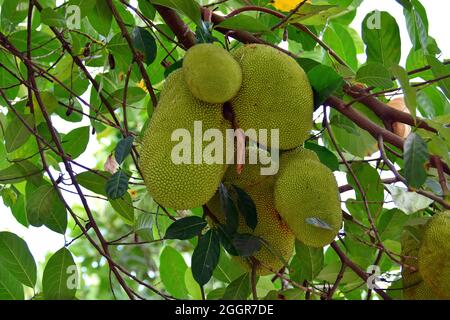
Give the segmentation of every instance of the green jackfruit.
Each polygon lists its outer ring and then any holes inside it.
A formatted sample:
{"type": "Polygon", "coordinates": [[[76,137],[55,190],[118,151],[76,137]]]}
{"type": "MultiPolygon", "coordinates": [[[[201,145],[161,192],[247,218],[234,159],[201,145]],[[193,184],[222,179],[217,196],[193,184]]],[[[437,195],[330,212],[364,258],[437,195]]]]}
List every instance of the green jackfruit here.
{"type": "Polygon", "coordinates": [[[186,81],[193,95],[197,98],[208,103],[221,104],[227,102],[235,96],[241,87],[242,81],[242,71],[239,65],[229,52],[219,46],[205,43],[196,45],[188,50],[183,61],[183,68],[186,81]]]}
{"type": "Polygon", "coordinates": [[[337,235],[342,225],[342,215],[338,187],[333,174],[328,168],[319,162],[311,159],[313,156],[310,151],[302,150],[302,151],[282,157],[280,171],[276,180],[275,187],[275,206],[279,213],[298,239],[308,246],[315,247],[322,247],[332,242],[337,235]]]}
{"type": "Polygon", "coordinates": [[[420,242],[410,235],[412,234],[405,231],[402,235],[401,241],[402,249],[402,265],[403,293],[404,299],[409,300],[436,300],[440,298],[427,285],[423,280],[419,271],[418,253],[420,246],[420,242]]]}
{"type": "MultiPolygon", "coordinates": [[[[240,48],[232,53],[241,66],[243,74],[243,80],[241,89],[235,98],[231,99],[231,105],[234,112],[237,125],[245,131],[249,129],[267,129],[270,136],[270,129],[279,129],[279,148],[283,150],[292,149],[301,145],[307,138],[312,127],[313,105],[313,94],[311,86],[305,72],[293,58],[267,45],[251,44],[240,48]]],[[[271,147],[271,135],[266,144],[271,147]]]]}
{"type": "MultiPolygon", "coordinates": [[[[226,170],[226,165],[217,163],[211,163],[213,155],[203,152],[203,158],[200,164],[195,163],[193,155],[187,154],[187,160],[191,162],[178,164],[172,160],[172,155],[183,156],[183,151],[176,152],[174,147],[180,145],[180,140],[172,141],[172,135],[176,129],[181,129],[190,136],[187,144],[190,148],[191,153],[194,154],[194,144],[202,146],[203,151],[206,143],[201,141],[202,137],[194,136],[194,121],[201,121],[203,131],[212,128],[221,130],[224,135],[224,131],[230,127],[230,123],[223,118],[219,105],[210,105],[193,97],[184,80],[183,71],[180,69],[175,71],[168,77],[159,102],[144,136],[140,163],[144,180],[150,193],[160,205],[176,209],[189,209],[203,205],[213,196],[226,170]]],[[[225,163],[224,159],[220,163],[225,163]]]]}
{"type": "MultiPolygon", "coordinates": [[[[245,190],[254,201],[256,207],[258,223],[254,231],[246,225],[244,218],[240,215],[238,230],[239,233],[248,233],[262,238],[268,243],[270,250],[263,245],[258,252],[254,253],[254,258],[258,260],[260,264],[257,269],[257,275],[265,275],[273,273],[280,270],[284,265],[282,259],[287,263],[293,254],[295,238],[291,231],[281,218],[274,206],[273,199],[273,179],[253,187],[245,190]]],[[[219,194],[216,194],[207,205],[210,210],[221,223],[225,223],[225,215],[221,210],[219,194]]],[[[251,270],[251,265],[246,259],[239,257],[234,258],[249,271],[251,270]]]]}
{"type": "Polygon", "coordinates": [[[450,211],[446,211],[434,215],[428,222],[425,227],[421,245],[419,251],[419,267],[420,273],[426,284],[436,293],[446,299],[450,299],[450,211]]]}

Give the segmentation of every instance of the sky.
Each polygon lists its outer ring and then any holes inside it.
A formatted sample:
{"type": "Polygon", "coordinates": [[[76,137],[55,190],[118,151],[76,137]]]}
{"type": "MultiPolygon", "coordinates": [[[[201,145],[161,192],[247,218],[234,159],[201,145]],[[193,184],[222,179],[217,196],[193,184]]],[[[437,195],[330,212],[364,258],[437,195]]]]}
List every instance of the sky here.
{"type": "MultiPolygon", "coordinates": [[[[64,246],[64,237],[43,227],[39,228],[30,227],[29,229],[19,225],[9,211],[0,200],[0,231],[8,231],[13,232],[24,238],[36,260],[40,262],[44,262],[47,253],[56,251],[64,246]]],[[[423,0],[422,2],[427,11],[429,19],[429,34],[436,39],[439,46],[442,51],[442,57],[446,58],[450,57],[450,42],[448,41],[448,14],[450,7],[450,1],[440,0],[423,0]]],[[[400,27],[402,43],[402,61],[404,62],[411,47],[401,6],[393,0],[365,0],[359,9],[355,20],[352,24],[353,28],[360,32],[361,28],[361,24],[366,14],[376,9],[388,12],[395,17],[400,27]]],[[[92,137],[87,150],[77,161],[91,167],[96,166],[96,160],[93,155],[100,145],[92,137]]],[[[64,122],[59,123],[59,131],[65,133],[79,126],[90,124],[86,118],[83,123],[71,124],[64,122]]],[[[346,183],[343,174],[338,174],[337,178],[340,185],[346,183]]],[[[79,200],[76,196],[70,196],[66,199],[73,204],[79,200]]]]}

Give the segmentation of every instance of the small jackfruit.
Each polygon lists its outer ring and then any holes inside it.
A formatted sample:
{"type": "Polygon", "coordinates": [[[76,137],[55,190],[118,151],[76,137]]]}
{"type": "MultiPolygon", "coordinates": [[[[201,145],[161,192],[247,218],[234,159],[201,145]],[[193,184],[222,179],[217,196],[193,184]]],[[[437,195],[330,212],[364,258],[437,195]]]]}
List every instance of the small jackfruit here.
{"type": "Polygon", "coordinates": [[[241,66],[243,75],[242,87],[236,96],[230,102],[234,113],[237,126],[245,131],[252,129],[268,129],[267,146],[271,146],[272,135],[270,135],[272,129],[279,129],[279,148],[283,150],[293,149],[299,146],[306,140],[312,127],[313,107],[313,92],[306,74],[297,62],[286,54],[267,45],[251,44],[242,47],[234,51],[233,55],[241,66]]]}
{"type": "Polygon", "coordinates": [[[242,71],[239,65],[230,53],[224,49],[216,45],[203,43],[195,45],[188,50],[183,61],[183,67],[185,79],[189,88],[194,96],[199,99],[206,102],[215,104],[224,103],[228,101],[234,97],[240,89],[242,82],[242,71]]]}
{"type": "Polygon", "coordinates": [[[313,156],[310,151],[305,149],[295,153],[286,155],[284,160],[282,156],[280,171],[277,177],[275,185],[275,206],[279,213],[298,239],[308,246],[315,247],[322,247],[332,242],[337,235],[342,225],[342,215],[338,187],[333,174],[328,168],[319,162],[311,159],[313,156]]]}
{"type": "MultiPolygon", "coordinates": [[[[255,203],[257,214],[257,225],[254,231],[246,225],[244,218],[240,215],[239,220],[238,233],[248,233],[261,238],[267,242],[270,250],[264,245],[252,256],[261,263],[257,268],[257,275],[266,275],[278,271],[284,266],[284,262],[288,262],[293,254],[295,239],[294,235],[275,209],[273,201],[273,179],[245,190],[255,203]]],[[[225,223],[225,215],[221,209],[219,196],[217,192],[216,194],[207,205],[210,210],[221,223],[225,223]]],[[[234,258],[249,271],[252,269],[251,264],[245,259],[241,257],[234,258]]]]}
{"type": "Polygon", "coordinates": [[[421,245],[419,251],[419,267],[420,273],[426,284],[436,293],[446,299],[450,299],[450,211],[445,211],[434,215],[427,223],[425,227],[421,245]]]}
{"type": "Polygon", "coordinates": [[[221,130],[223,134],[232,125],[224,119],[220,107],[214,107],[193,97],[186,85],[182,69],[177,69],[167,79],[160,100],[144,136],[140,162],[144,180],[151,195],[160,205],[176,209],[189,209],[203,205],[213,196],[226,170],[224,158],[220,163],[213,163],[212,159],[213,155],[203,152],[206,144],[199,135],[194,135],[194,121],[201,121],[202,131],[212,128],[221,130]],[[195,163],[193,154],[196,152],[203,156],[200,163],[195,163]],[[186,148],[175,151],[174,147],[179,146],[182,142],[186,142],[186,148]],[[179,129],[180,136],[172,136],[179,129]],[[198,150],[196,146],[201,146],[202,150],[198,150]],[[172,156],[181,157],[174,160],[172,156]]]}
{"type": "Polygon", "coordinates": [[[402,235],[401,241],[402,251],[402,269],[403,291],[404,300],[437,300],[440,298],[427,285],[423,280],[419,271],[418,253],[420,246],[420,242],[410,235],[412,234],[405,231],[402,235]]]}

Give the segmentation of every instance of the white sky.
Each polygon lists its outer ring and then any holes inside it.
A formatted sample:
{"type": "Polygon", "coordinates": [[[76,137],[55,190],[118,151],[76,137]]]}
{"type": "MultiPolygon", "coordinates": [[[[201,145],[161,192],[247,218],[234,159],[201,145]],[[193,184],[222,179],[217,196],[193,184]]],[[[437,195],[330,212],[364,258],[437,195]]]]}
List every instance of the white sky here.
{"type": "MultiPolygon", "coordinates": [[[[28,229],[20,225],[11,214],[9,209],[7,209],[0,200],[0,231],[10,231],[15,233],[24,238],[37,261],[41,262],[45,262],[45,255],[50,252],[54,252],[64,245],[64,237],[45,228],[35,228],[31,227],[28,229]]],[[[448,58],[450,55],[450,44],[448,40],[449,25],[447,21],[450,7],[450,1],[438,0],[424,0],[422,2],[426,8],[428,13],[430,28],[430,35],[436,39],[442,52],[442,56],[448,58]]],[[[388,12],[395,17],[401,29],[402,47],[402,60],[404,62],[411,46],[406,28],[401,6],[393,0],[365,0],[358,11],[358,15],[352,25],[359,33],[361,29],[361,23],[367,13],[376,9],[388,12]]],[[[77,160],[87,166],[94,167],[96,163],[96,159],[93,155],[100,145],[92,137],[87,151],[77,160]]],[[[69,124],[65,122],[61,125],[61,132],[67,132],[78,126],[90,124],[86,119],[82,124],[69,124]]],[[[68,197],[69,203],[75,203],[78,201],[75,196],[68,197]]],[[[337,176],[340,184],[345,184],[342,173],[337,176]]]]}

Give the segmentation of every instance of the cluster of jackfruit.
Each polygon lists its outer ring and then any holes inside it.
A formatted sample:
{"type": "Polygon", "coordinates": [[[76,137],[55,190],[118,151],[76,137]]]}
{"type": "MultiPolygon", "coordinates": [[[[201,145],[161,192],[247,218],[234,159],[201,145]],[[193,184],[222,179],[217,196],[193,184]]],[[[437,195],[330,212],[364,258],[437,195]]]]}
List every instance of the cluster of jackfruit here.
{"type": "MultiPolygon", "coordinates": [[[[313,92],[305,72],[294,59],[270,46],[255,44],[244,46],[230,52],[214,44],[198,44],[187,51],[182,67],[169,75],[160,95],[160,100],[144,136],[140,162],[144,180],[151,195],[160,205],[174,209],[188,209],[206,205],[222,224],[225,220],[217,189],[222,182],[233,195],[232,184],[243,189],[255,203],[258,223],[254,231],[245,225],[244,219],[240,217],[239,233],[248,233],[263,239],[268,246],[264,246],[255,254],[252,261],[258,261],[258,274],[265,274],[279,270],[291,258],[296,238],[310,246],[321,247],[333,241],[341,226],[341,213],[338,189],[332,173],[328,168],[321,164],[315,153],[302,148],[312,129],[313,92]],[[279,143],[275,146],[270,138],[260,145],[247,141],[247,151],[255,147],[267,156],[282,153],[278,163],[280,170],[276,175],[261,175],[262,164],[227,165],[223,155],[223,163],[208,163],[204,157],[202,163],[173,163],[173,156],[179,141],[173,134],[179,128],[191,134],[190,151],[200,152],[210,143],[195,134],[194,121],[202,121],[202,131],[214,128],[220,130],[225,138],[227,129],[257,130],[266,129],[269,134],[275,128],[279,133],[279,143]]],[[[244,265],[249,266],[248,260],[238,258],[244,265]]]]}
{"type": "Polygon", "coordinates": [[[450,299],[450,211],[435,214],[420,230],[421,234],[421,240],[418,240],[409,233],[405,231],[402,237],[402,262],[403,294],[405,299],[410,300],[435,300],[450,299]]]}

